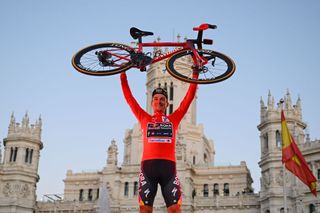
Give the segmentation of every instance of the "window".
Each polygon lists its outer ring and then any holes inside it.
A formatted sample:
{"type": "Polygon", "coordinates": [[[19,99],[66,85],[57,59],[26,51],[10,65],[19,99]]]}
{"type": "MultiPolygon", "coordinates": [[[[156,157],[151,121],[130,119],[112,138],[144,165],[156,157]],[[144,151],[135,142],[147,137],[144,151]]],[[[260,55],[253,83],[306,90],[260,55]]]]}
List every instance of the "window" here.
{"type": "Polygon", "coordinates": [[[127,196],[128,196],[129,187],[129,183],[127,182],[125,182],[124,195],[127,196]]]}
{"type": "Polygon", "coordinates": [[[89,189],[88,192],[88,200],[91,201],[93,197],[92,194],[92,189],[89,189]]]}
{"type": "Polygon", "coordinates": [[[197,157],[193,156],[193,165],[197,164],[196,163],[196,158],[197,157]]]}
{"type": "Polygon", "coordinates": [[[10,152],[10,160],[8,161],[12,162],[13,161],[13,157],[14,151],[13,147],[11,147],[10,152]]]}
{"type": "Polygon", "coordinates": [[[315,213],[316,212],[315,205],[314,204],[310,204],[309,207],[309,213],[315,213]]]}
{"type": "Polygon", "coordinates": [[[31,149],[30,152],[29,157],[29,161],[28,161],[31,165],[32,161],[33,153],[33,149],[31,149]]]}
{"type": "Polygon", "coordinates": [[[97,195],[96,199],[99,199],[99,187],[97,190],[97,195]]]}
{"type": "Polygon", "coordinates": [[[31,149],[27,148],[26,150],[25,159],[25,163],[27,163],[31,164],[32,163],[33,149],[31,149]]]}
{"type": "Polygon", "coordinates": [[[28,161],[29,155],[29,148],[26,149],[25,158],[25,163],[29,162],[28,161]]]}
{"type": "Polygon", "coordinates": [[[214,188],[213,192],[214,196],[219,195],[219,184],[215,183],[217,184],[214,184],[214,188]]]}
{"type": "Polygon", "coordinates": [[[79,201],[83,201],[83,189],[80,189],[79,197],[79,201]]]}
{"type": "Polygon", "coordinates": [[[229,196],[229,185],[230,184],[226,183],[224,185],[224,196],[229,196]]]}
{"type": "Polygon", "coordinates": [[[18,149],[16,146],[14,150],[13,161],[15,162],[17,157],[18,149]]]}
{"type": "Polygon", "coordinates": [[[268,146],[268,134],[266,133],[263,138],[264,138],[264,146],[267,151],[269,147],[268,146]]]}
{"type": "Polygon", "coordinates": [[[281,136],[280,132],[278,129],[276,132],[276,145],[279,149],[280,148],[282,147],[281,136]]]}
{"type": "Polygon", "coordinates": [[[172,101],[173,99],[174,92],[173,87],[173,82],[171,82],[170,87],[169,100],[172,101]]]}
{"type": "Polygon", "coordinates": [[[9,161],[11,162],[15,162],[17,157],[18,152],[18,148],[16,146],[15,148],[11,147],[10,152],[10,157],[9,161]]]}
{"type": "Polygon", "coordinates": [[[173,104],[169,104],[169,114],[172,114],[173,110],[173,104]]]}
{"type": "Polygon", "coordinates": [[[138,183],[136,180],[134,183],[134,193],[133,191],[134,195],[135,197],[138,193],[138,183]]]}
{"type": "Polygon", "coordinates": [[[320,169],[318,169],[317,172],[317,177],[319,181],[320,179],[320,169]]]}
{"type": "Polygon", "coordinates": [[[207,155],[208,154],[204,153],[204,162],[207,163],[207,155]]]}
{"type": "Polygon", "coordinates": [[[203,189],[203,195],[204,197],[208,197],[209,191],[208,184],[204,184],[203,189]]]}

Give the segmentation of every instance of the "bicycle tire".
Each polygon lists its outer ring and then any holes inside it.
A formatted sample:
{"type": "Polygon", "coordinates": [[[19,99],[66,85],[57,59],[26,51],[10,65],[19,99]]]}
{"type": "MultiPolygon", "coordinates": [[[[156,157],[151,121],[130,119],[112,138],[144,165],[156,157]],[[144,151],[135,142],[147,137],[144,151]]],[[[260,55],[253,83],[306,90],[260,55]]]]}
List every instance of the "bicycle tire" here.
{"type": "Polygon", "coordinates": [[[177,53],[173,55],[167,60],[166,67],[167,71],[174,77],[182,81],[190,83],[205,84],[211,84],[220,82],[225,80],[229,78],[234,74],[236,67],[234,61],[229,57],[224,54],[215,51],[202,49],[201,50],[197,50],[199,54],[205,57],[209,61],[204,67],[204,69],[199,71],[199,77],[196,79],[192,77],[193,71],[192,67],[193,63],[192,56],[193,54],[191,50],[184,50],[177,53]]]}
{"type": "Polygon", "coordinates": [[[87,75],[99,76],[103,76],[114,75],[125,71],[129,69],[133,66],[130,59],[130,53],[135,50],[131,47],[123,44],[117,43],[101,43],[99,44],[95,44],[84,48],[75,53],[72,59],[72,64],[75,69],[80,72],[87,75]],[[115,54],[109,55],[110,58],[105,59],[105,64],[102,64],[97,55],[98,51],[109,51],[115,54]],[[116,56],[122,56],[120,57],[116,56]]]}

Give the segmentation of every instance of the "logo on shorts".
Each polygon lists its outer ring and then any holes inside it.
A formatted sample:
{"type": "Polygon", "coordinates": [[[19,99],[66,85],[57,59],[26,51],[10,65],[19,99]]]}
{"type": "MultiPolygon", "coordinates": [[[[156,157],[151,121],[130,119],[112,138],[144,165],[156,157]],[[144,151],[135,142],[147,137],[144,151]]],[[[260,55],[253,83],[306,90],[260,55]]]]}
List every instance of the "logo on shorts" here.
{"type": "Polygon", "coordinates": [[[147,182],[145,179],[145,178],[142,172],[141,172],[139,176],[139,181],[141,186],[144,186],[147,182]]]}
{"type": "Polygon", "coordinates": [[[178,177],[176,175],[174,182],[173,180],[173,184],[177,185],[178,187],[180,184],[178,177]]]}
{"type": "Polygon", "coordinates": [[[148,196],[148,195],[150,192],[149,188],[145,190],[144,192],[146,199],[148,196]]]}
{"type": "Polygon", "coordinates": [[[175,197],[176,192],[178,191],[176,187],[174,187],[172,191],[173,196],[175,197]]]}

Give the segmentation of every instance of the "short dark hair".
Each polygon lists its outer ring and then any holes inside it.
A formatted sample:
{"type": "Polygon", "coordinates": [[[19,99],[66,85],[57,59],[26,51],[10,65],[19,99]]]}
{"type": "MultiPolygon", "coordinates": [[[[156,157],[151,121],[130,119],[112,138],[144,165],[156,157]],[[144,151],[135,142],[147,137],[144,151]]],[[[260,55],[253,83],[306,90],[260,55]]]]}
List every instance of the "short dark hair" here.
{"type": "Polygon", "coordinates": [[[168,92],[164,89],[160,87],[159,87],[155,89],[154,90],[152,93],[152,97],[156,94],[161,94],[165,96],[167,98],[168,98],[167,93],[168,92]]]}

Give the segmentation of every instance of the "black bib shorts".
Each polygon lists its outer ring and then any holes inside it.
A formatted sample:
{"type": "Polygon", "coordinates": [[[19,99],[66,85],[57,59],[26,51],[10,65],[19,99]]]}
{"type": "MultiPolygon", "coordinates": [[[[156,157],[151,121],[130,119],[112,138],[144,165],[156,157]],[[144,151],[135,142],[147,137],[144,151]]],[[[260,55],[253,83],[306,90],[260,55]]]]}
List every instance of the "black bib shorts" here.
{"type": "Polygon", "coordinates": [[[176,174],[176,166],[175,162],[169,160],[155,159],[153,160],[148,160],[142,161],[141,166],[141,171],[139,177],[139,205],[153,206],[154,199],[157,192],[158,184],[160,184],[162,194],[164,198],[167,207],[172,205],[177,204],[181,205],[182,200],[180,183],[178,178],[176,174]]]}

